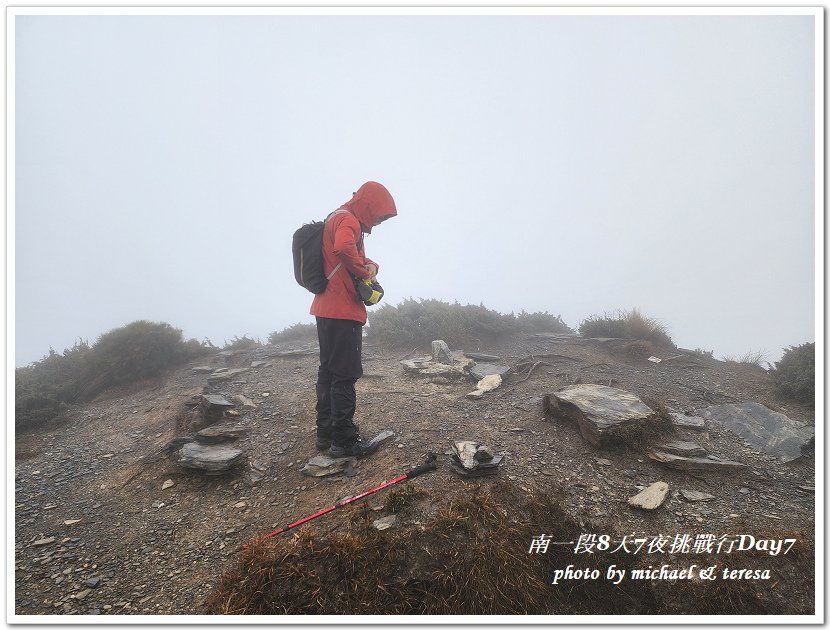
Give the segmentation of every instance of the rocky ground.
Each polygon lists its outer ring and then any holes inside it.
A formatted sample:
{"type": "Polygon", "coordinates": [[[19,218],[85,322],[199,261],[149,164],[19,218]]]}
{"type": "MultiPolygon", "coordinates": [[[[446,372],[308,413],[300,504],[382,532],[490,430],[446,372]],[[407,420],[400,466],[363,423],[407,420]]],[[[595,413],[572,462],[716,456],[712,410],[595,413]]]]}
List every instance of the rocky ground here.
{"type": "MultiPolygon", "coordinates": [[[[574,423],[545,417],[542,396],[574,383],[597,383],[630,391],[652,405],[662,404],[672,411],[688,413],[725,402],[759,402],[800,422],[814,424],[814,408],[776,399],[769,376],[761,369],[688,355],[654,364],[617,343],[526,336],[462,349],[498,355],[515,370],[499,388],[474,401],[466,397],[475,381],[431,379],[406,374],[400,362],[405,352],[364,346],[364,376],[358,383],[358,422],[366,438],[389,428],[396,433],[376,454],[357,463],[357,475],[312,478],[299,471],[315,455],[313,406],[317,360],[315,354],[284,354],[292,348],[268,346],[228,357],[215,356],[206,363],[250,368],[233,380],[207,385],[207,376],[184,366],[161,380],[107,392],[93,402],[72,408],[64,424],[50,430],[17,436],[15,472],[15,612],[20,615],[197,614],[220,574],[234,563],[241,544],[383,482],[422,463],[429,452],[439,453],[438,470],[412,481],[427,497],[466,491],[489,480],[463,480],[450,470],[448,453],[454,440],[475,440],[504,456],[498,476],[528,490],[557,491],[565,502],[564,509],[588,531],[618,536],[636,534],[795,532],[803,549],[813,549],[815,460],[809,455],[784,465],[711,421],[704,432],[676,429],[665,435],[643,436],[636,442],[602,449],[587,444],[574,423]],[[250,461],[236,473],[212,476],[182,468],[159,450],[181,432],[185,403],[204,393],[247,397],[256,406],[224,419],[248,430],[238,441],[250,461]],[[749,465],[746,472],[727,474],[689,473],[665,468],[644,455],[651,439],[691,439],[716,456],[749,465]],[[658,480],[669,484],[669,496],[663,505],[650,513],[630,508],[628,499],[658,480]],[[680,489],[715,495],[707,502],[688,502],[680,489]]],[[[812,608],[812,593],[791,594],[814,576],[779,572],[782,613],[812,608]]],[[[369,508],[379,508],[384,500],[381,493],[365,500],[369,508]]],[[[422,347],[405,356],[429,354],[422,347]]],[[[323,518],[337,527],[336,515],[323,518]]]]}

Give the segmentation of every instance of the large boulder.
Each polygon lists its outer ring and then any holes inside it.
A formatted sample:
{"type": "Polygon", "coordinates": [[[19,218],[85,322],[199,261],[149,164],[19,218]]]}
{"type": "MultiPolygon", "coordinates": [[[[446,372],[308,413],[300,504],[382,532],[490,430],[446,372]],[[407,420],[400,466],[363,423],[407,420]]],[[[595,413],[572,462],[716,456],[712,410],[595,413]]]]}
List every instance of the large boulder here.
{"type": "Polygon", "coordinates": [[[588,442],[598,446],[616,439],[624,428],[640,425],[653,416],[654,411],[632,393],[616,388],[593,384],[582,384],[569,386],[551,395],[547,408],[571,417],[577,421],[581,433],[588,442]]]}
{"type": "Polygon", "coordinates": [[[777,458],[783,462],[789,462],[801,456],[803,447],[813,438],[814,432],[813,428],[795,421],[758,403],[744,403],[742,404],[726,404],[709,407],[696,413],[708,420],[717,422],[733,433],[743,438],[754,447],[777,458]]]}

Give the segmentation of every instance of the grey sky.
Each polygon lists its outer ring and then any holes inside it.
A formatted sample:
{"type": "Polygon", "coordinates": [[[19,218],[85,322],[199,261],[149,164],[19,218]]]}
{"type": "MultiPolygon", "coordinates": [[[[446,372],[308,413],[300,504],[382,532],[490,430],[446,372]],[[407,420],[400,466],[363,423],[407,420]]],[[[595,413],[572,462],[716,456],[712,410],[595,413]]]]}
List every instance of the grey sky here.
{"type": "Polygon", "coordinates": [[[15,364],[20,365],[134,320],[165,321],[217,344],[244,334],[262,338],[297,321],[309,322],[311,295],[294,283],[289,249],[292,232],[303,222],[324,217],[367,180],[381,181],[395,197],[400,215],[366,237],[367,254],[379,263],[388,304],[411,296],[482,304],[503,312],[548,310],[575,327],[587,316],[634,307],[665,322],[679,346],[714,350],[717,356],[764,349],[776,360],[783,346],[815,340],[815,113],[814,20],[811,16],[669,17],[611,16],[221,16],[146,17],[18,16],[16,22],[15,364]]]}

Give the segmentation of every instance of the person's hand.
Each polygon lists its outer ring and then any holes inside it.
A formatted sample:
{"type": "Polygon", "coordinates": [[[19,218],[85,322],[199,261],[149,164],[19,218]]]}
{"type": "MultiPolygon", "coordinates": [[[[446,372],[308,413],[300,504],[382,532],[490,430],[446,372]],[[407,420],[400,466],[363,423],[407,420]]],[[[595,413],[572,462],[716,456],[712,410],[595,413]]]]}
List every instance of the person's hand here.
{"type": "Polygon", "coordinates": [[[372,282],[376,281],[376,276],[378,272],[378,266],[372,263],[367,263],[366,265],[367,269],[371,275],[370,274],[370,279],[372,282]]]}

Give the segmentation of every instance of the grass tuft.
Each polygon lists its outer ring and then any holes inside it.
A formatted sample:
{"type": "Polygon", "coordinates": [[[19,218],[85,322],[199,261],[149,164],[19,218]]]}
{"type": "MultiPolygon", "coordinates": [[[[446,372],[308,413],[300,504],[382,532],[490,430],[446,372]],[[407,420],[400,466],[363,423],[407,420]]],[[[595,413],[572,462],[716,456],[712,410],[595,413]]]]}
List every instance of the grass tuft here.
{"type": "Polygon", "coordinates": [[[641,340],[650,342],[658,346],[675,347],[666,326],[654,318],[647,317],[641,314],[637,308],[627,311],[619,311],[616,316],[605,314],[601,316],[594,315],[584,320],[579,327],[580,334],[586,337],[606,337],[641,340]]]}

